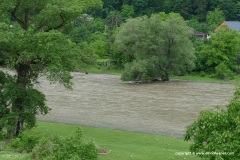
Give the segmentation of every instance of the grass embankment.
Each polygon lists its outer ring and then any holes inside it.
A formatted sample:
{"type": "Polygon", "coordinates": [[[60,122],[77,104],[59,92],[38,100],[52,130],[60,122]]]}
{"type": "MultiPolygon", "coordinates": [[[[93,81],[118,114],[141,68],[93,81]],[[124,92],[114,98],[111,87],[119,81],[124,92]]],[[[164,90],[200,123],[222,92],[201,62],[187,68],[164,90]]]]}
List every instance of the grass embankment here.
{"type": "MultiPolygon", "coordinates": [[[[220,83],[235,84],[239,83],[240,79],[240,76],[238,75],[237,75],[231,80],[223,80],[212,77],[208,75],[204,76],[202,76],[198,74],[188,74],[190,75],[180,76],[174,76],[170,77],[170,80],[176,79],[181,80],[185,80],[199,82],[216,83],[220,83]]],[[[88,69],[87,68],[87,72],[91,73],[104,74],[110,74],[121,75],[123,72],[123,70],[114,68],[115,67],[99,66],[94,66],[96,67],[92,67],[88,69]]]]}
{"type": "MultiPolygon", "coordinates": [[[[140,133],[123,131],[97,128],[92,127],[80,126],[84,133],[84,138],[87,141],[93,141],[98,147],[103,148],[111,153],[104,155],[99,155],[99,160],[184,160],[198,160],[197,156],[183,155],[176,155],[176,152],[188,152],[189,147],[190,143],[186,142],[181,139],[176,139],[164,136],[149,134],[140,133]]],[[[53,135],[66,136],[73,135],[79,126],[54,123],[38,122],[37,127],[32,130],[38,133],[44,134],[47,136],[53,135]]],[[[25,154],[18,154],[10,152],[0,152],[0,160],[19,160],[28,159],[29,155],[25,154]]]]}
{"type": "Polygon", "coordinates": [[[103,74],[108,74],[121,75],[123,71],[123,70],[118,69],[111,67],[107,67],[103,66],[105,67],[93,67],[86,69],[86,72],[90,73],[103,74]]]}
{"type": "Polygon", "coordinates": [[[189,74],[191,75],[179,76],[174,76],[169,79],[172,79],[187,80],[191,81],[200,82],[217,83],[222,83],[233,84],[237,84],[239,82],[240,78],[239,76],[235,76],[235,78],[231,80],[223,80],[215,78],[214,78],[207,76],[203,76],[205,77],[198,75],[193,75],[189,74]]]}
{"type": "Polygon", "coordinates": [[[112,74],[121,75],[123,72],[124,71],[116,66],[112,65],[110,59],[98,59],[97,62],[97,64],[90,67],[84,70],[84,72],[94,73],[101,74],[112,74]]]}

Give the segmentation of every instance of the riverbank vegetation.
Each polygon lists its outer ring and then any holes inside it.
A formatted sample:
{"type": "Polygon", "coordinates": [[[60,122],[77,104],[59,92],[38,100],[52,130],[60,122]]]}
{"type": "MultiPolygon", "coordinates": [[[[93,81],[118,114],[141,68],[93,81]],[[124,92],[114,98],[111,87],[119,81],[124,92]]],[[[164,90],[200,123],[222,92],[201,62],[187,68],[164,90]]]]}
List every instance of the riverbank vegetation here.
{"type": "Polygon", "coordinates": [[[236,160],[240,158],[240,154],[239,141],[240,143],[239,134],[240,129],[239,125],[240,121],[239,117],[240,107],[240,89],[238,88],[235,92],[234,97],[224,109],[219,106],[215,107],[214,109],[201,111],[199,117],[194,123],[187,127],[187,130],[185,136],[185,140],[189,141],[193,140],[194,143],[191,145],[190,150],[192,152],[208,152],[213,154],[205,154],[199,155],[197,156],[212,159],[236,160]],[[214,153],[219,153],[215,155],[214,153]]]}
{"type": "MultiPolygon", "coordinates": [[[[80,126],[83,131],[83,138],[85,142],[89,142],[93,141],[94,143],[102,154],[97,155],[99,160],[104,160],[108,159],[121,160],[131,159],[136,160],[151,159],[156,160],[160,157],[166,160],[177,159],[196,160],[200,159],[195,156],[189,155],[177,155],[188,151],[188,149],[191,143],[185,142],[181,139],[177,139],[164,136],[149,134],[116,130],[104,129],[97,128],[84,126],[80,126]]],[[[37,127],[28,132],[28,135],[44,135],[45,139],[50,139],[48,138],[54,135],[64,137],[74,136],[76,131],[79,126],[55,123],[41,122],[37,122],[37,127]]],[[[3,152],[0,152],[0,159],[5,160],[26,160],[31,157],[31,153],[27,153],[21,154],[13,152],[13,149],[9,149],[3,152]]],[[[31,141],[27,142],[31,144],[31,141]]]]}
{"type": "MultiPolygon", "coordinates": [[[[154,81],[160,79],[165,81],[174,76],[190,75],[194,73],[203,77],[210,77],[225,80],[239,79],[240,67],[240,37],[239,32],[226,27],[215,30],[223,21],[238,21],[240,13],[240,0],[234,0],[223,1],[217,0],[203,0],[199,1],[193,0],[164,0],[160,2],[156,0],[80,0],[71,0],[67,1],[57,0],[44,1],[18,0],[3,1],[0,5],[0,65],[15,71],[15,76],[0,71],[0,127],[1,135],[8,139],[20,135],[24,128],[34,128],[37,114],[47,114],[49,111],[44,94],[34,88],[39,76],[45,76],[52,82],[58,82],[71,90],[71,71],[93,72],[122,73],[122,80],[145,81],[154,81]],[[199,38],[194,35],[194,31],[199,31],[208,34],[210,38],[199,38]],[[108,67],[99,67],[100,64],[108,67]]],[[[149,154],[146,159],[155,159],[149,154]]],[[[56,140],[56,143],[61,144],[61,140],[56,140]]],[[[129,152],[133,150],[128,148],[129,152]]]]}

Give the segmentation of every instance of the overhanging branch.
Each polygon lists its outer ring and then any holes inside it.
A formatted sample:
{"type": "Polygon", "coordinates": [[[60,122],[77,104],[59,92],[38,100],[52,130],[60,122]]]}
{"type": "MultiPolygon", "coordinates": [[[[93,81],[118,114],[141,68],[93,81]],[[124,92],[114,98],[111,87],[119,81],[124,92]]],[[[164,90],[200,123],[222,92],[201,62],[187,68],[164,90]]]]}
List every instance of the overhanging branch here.
{"type": "Polygon", "coordinates": [[[62,22],[58,25],[53,27],[48,26],[48,29],[44,30],[44,32],[47,32],[51,30],[56,30],[61,28],[67,24],[68,20],[67,18],[64,18],[64,14],[61,12],[60,11],[59,15],[61,19],[62,22]]]}
{"type": "Polygon", "coordinates": [[[16,13],[20,5],[20,1],[18,0],[16,1],[16,5],[12,12],[10,12],[12,17],[20,24],[23,29],[24,27],[24,22],[20,19],[17,17],[16,13]]]}

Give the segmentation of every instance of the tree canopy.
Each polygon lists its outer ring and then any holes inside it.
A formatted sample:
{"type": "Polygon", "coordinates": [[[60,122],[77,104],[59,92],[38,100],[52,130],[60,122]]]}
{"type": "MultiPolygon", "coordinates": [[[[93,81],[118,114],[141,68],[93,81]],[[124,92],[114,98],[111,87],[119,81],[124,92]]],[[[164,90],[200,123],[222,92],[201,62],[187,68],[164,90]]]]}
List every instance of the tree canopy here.
{"type": "Polygon", "coordinates": [[[227,1],[219,0],[160,0],[162,1],[156,0],[103,0],[103,18],[104,18],[112,11],[121,11],[122,6],[124,5],[128,5],[133,6],[134,10],[134,14],[135,16],[150,15],[154,13],[163,12],[169,13],[171,12],[175,12],[180,14],[187,20],[192,19],[190,18],[196,17],[201,22],[205,22],[206,20],[206,16],[208,11],[213,11],[217,8],[218,8],[223,11],[224,14],[227,20],[235,20],[239,19],[239,14],[240,12],[239,7],[240,1],[238,0],[225,0],[227,1]]]}
{"type": "Polygon", "coordinates": [[[5,16],[5,21],[0,23],[0,55],[6,68],[16,71],[14,76],[1,72],[1,77],[6,80],[1,81],[1,95],[3,98],[1,104],[1,117],[6,117],[1,119],[0,128],[7,128],[9,136],[17,135],[21,130],[25,122],[27,126],[32,127],[35,125],[36,114],[41,113],[46,114],[49,110],[45,103],[45,98],[43,94],[35,89],[34,90],[34,85],[37,81],[38,77],[44,75],[51,81],[58,81],[66,87],[71,88],[71,76],[69,71],[73,70],[84,63],[88,63],[91,55],[83,55],[80,51],[78,46],[70,40],[61,32],[64,28],[69,26],[73,20],[74,20],[84,12],[92,8],[101,7],[102,4],[100,0],[72,0],[68,1],[60,0],[49,0],[51,1],[39,0],[34,1],[30,0],[3,0],[0,5],[0,14],[5,16]]]}
{"type": "Polygon", "coordinates": [[[129,80],[140,81],[153,80],[161,77],[162,80],[168,80],[170,74],[184,74],[187,70],[191,70],[194,65],[194,59],[195,59],[193,46],[189,38],[191,36],[192,30],[186,23],[180,15],[175,13],[166,14],[164,13],[159,14],[155,14],[148,18],[147,16],[141,17],[136,18],[128,20],[125,24],[121,26],[119,31],[116,37],[116,45],[118,49],[118,54],[122,54],[121,58],[127,60],[127,63],[125,67],[125,71],[122,76],[122,80],[129,80]]]}

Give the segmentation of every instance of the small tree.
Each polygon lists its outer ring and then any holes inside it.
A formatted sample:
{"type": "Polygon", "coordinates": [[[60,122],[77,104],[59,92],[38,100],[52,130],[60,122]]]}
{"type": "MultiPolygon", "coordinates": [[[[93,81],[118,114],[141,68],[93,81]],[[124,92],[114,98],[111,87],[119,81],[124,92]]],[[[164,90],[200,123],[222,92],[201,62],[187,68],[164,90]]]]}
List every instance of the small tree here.
{"type": "Polygon", "coordinates": [[[211,160],[219,158],[226,160],[238,160],[240,156],[240,135],[239,137],[240,129],[240,88],[238,88],[235,93],[233,98],[227,106],[226,108],[222,108],[218,107],[214,110],[205,110],[201,112],[198,119],[194,123],[187,127],[187,130],[185,136],[185,140],[188,141],[193,140],[193,144],[190,147],[190,151],[193,152],[198,153],[198,156],[207,158],[211,160]],[[205,154],[209,152],[211,154],[205,154]]]}
{"type": "Polygon", "coordinates": [[[225,17],[223,11],[221,11],[221,10],[217,8],[213,11],[209,11],[206,16],[206,20],[208,28],[208,32],[213,32],[216,27],[220,25],[223,21],[225,21],[226,18],[225,17]]]}
{"type": "Polygon", "coordinates": [[[90,1],[86,0],[71,0],[67,1],[61,0],[52,0],[46,1],[38,0],[34,1],[30,0],[3,0],[0,4],[0,14],[5,15],[10,20],[0,24],[0,55],[2,58],[6,67],[15,71],[16,75],[12,76],[1,73],[1,78],[3,78],[0,82],[1,89],[0,94],[2,98],[0,106],[1,121],[0,123],[1,129],[7,128],[9,136],[11,137],[19,134],[23,127],[24,123],[30,128],[34,126],[37,114],[40,113],[46,114],[49,110],[45,103],[45,98],[43,94],[32,87],[37,81],[38,77],[44,75],[51,81],[58,81],[66,87],[70,89],[72,84],[70,81],[72,77],[69,71],[73,70],[79,63],[86,62],[86,56],[81,54],[75,44],[68,39],[61,33],[61,29],[74,19],[80,15],[86,10],[91,7],[101,7],[101,0],[95,0],[90,1]]]}
{"type": "Polygon", "coordinates": [[[165,14],[166,13],[154,14],[150,18],[146,17],[146,16],[128,20],[125,24],[121,26],[120,30],[116,37],[115,45],[117,46],[119,54],[122,54],[124,58],[130,61],[126,66],[125,72],[122,76],[122,80],[131,80],[138,81],[153,80],[157,78],[161,77],[162,80],[168,80],[170,74],[181,74],[186,72],[186,70],[191,70],[194,65],[194,59],[195,59],[193,46],[189,38],[192,32],[192,29],[186,25],[186,23],[180,15],[175,13],[165,14]],[[139,73],[140,75],[136,75],[139,73]]]}

